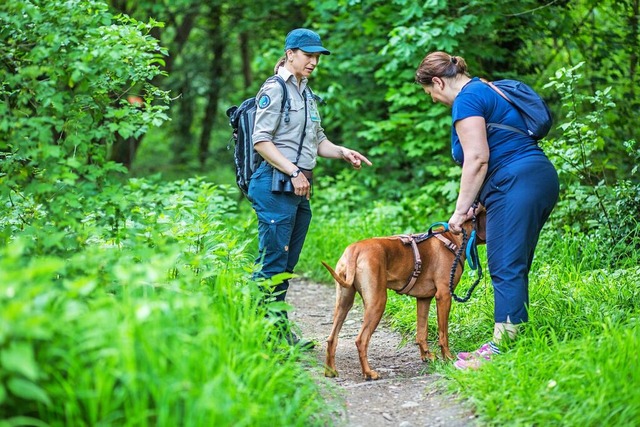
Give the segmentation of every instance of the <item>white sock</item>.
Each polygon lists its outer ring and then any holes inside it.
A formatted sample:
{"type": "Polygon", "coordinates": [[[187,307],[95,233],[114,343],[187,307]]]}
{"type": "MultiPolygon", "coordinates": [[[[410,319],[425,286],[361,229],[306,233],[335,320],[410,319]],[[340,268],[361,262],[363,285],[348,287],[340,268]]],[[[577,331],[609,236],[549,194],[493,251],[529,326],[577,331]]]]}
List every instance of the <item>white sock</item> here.
{"type": "Polygon", "coordinates": [[[507,317],[507,322],[501,323],[495,323],[493,340],[496,344],[500,344],[501,340],[505,337],[505,332],[509,340],[515,339],[518,331],[518,325],[511,324],[509,317],[507,317]]]}

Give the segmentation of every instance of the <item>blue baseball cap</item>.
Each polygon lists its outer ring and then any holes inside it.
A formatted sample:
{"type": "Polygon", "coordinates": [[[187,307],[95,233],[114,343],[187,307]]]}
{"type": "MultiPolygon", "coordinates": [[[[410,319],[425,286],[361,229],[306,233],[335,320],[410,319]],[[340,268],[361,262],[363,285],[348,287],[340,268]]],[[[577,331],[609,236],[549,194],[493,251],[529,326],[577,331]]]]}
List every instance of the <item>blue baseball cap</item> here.
{"type": "Polygon", "coordinates": [[[323,47],[321,41],[320,36],[316,33],[310,30],[302,28],[292,30],[286,37],[285,44],[285,50],[298,48],[308,53],[319,53],[329,55],[330,51],[323,47]]]}

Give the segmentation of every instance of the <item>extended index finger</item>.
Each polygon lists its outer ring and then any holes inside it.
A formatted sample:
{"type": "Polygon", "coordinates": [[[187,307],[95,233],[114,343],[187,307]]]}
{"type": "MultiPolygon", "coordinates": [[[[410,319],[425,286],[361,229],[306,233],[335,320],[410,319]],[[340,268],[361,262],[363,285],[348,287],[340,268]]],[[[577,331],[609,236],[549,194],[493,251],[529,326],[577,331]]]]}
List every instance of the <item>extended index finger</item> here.
{"type": "Polygon", "coordinates": [[[359,153],[357,153],[357,155],[360,159],[360,160],[365,162],[367,165],[372,166],[372,163],[363,155],[359,153]]]}

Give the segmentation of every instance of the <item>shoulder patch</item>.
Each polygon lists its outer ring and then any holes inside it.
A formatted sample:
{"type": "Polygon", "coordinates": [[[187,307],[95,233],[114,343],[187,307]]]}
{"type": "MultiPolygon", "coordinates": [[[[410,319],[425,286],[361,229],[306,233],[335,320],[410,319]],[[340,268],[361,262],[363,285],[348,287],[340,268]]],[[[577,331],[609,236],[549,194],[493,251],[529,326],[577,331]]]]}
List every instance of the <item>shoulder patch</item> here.
{"type": "Polygon", "coordinates": [[[258,102],[258,107],[263,109],[269,106],[271,102],[271,100],[269,96],[265,94],[263,94],[260,98],[258,102]]]}

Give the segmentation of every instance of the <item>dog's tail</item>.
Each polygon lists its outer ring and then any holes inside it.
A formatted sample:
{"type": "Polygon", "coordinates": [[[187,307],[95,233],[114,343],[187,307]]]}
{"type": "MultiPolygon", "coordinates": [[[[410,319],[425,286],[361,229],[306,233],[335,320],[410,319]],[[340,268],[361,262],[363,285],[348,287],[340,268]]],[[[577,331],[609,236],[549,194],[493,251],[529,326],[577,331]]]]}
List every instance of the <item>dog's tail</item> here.
{"type": "Polygon", "coordinates": [[[323,265],[329,272],[340,286],[347,288],[351,287],[351,284],[347,282],[344,278],[340,277],[330,265],[323,261],[320,261],[323,265]]]}

